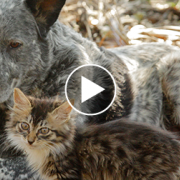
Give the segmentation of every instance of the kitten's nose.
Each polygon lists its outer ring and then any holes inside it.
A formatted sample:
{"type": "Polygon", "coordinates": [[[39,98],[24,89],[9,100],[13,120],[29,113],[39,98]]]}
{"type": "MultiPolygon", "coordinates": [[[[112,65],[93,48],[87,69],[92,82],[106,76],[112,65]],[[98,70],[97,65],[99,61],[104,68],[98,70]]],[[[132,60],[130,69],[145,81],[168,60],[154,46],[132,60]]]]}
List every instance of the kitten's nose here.
{"type": "Polygon", "coordinates": [[[29,141],[27,142],[31,145],[35,142],[33,141],[27,140],[29,141]]]}

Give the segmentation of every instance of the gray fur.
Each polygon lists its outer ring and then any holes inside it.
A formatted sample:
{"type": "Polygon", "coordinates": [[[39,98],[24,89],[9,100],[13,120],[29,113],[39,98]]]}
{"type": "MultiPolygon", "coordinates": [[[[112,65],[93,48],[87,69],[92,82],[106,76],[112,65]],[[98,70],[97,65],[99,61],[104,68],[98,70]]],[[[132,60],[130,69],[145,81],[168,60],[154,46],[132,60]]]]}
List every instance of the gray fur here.
{"type": "Polygon", "coordinates": [[[180,66],[180,51],[176,51],[173,53],[171,53],[164,57],[159,61],[157,65],[161,80],[162,87],[164,100],[163,107],[161,115],[161,126],[171,131],[178,131],[179,133],[180,127],[180,70],[179,72],[180,66]]]}
{"type": "Polygon", "coordinates": [[[25,159],[22,157],[14,157],[16,158],[8,159],[0,159],[0,179],[3,180],[41,180],[41,178],[37,177],[39,176],[32,173],[31,174],[29,168],[26,168],[24,163],[25,159]]]}
{"type": "Polygon", "coordinates": [[[133,85],[133,89],[135,97],[133,107],[131,110],[130,118],[136,120],[145,122],[146,121],[151,124],[155,124],[167,130],[174,131],[179,133],[180,129],[180,95],[180,84],[179,86],[180,79],[180,75],[179,71],[180,67],[180,52],[178,47],[168,46],[163,45],[165,44],[150,43],[152,44],[145,44],[137,46],[130,46],[122,48],[117,48],[110,50],[116,53],[126,64],[130,72],[133,85]],[[136,51],[137,53],[138,48],[142,48],[138,59],[136,51]],[[149,52],[155,52],[151,57],[149,54],[149,52]],[[143,85],[143,82],[146,82],[146,85],[143,85]]]}
{"type": "Polygon", "coordinates": [[[146,122],[146,123],[154,125],[159,126],[159,121],[162,109],[162,89],[161,87],[159,75],[156,67],[154,66],[149,66],[151,65],[144,67],[139,69],[132,77],[136,85],[134,89],[135,98],[133,106],[131,110],[130,119],[133,120],[140,122],[146,122]]]}
{"type": "MultiPolygon", "coordinates": [[[[163,44],[145,44],[137,46],[129,46],[122,48],[110,50],[99,49],[96,44],[84,38],[80,34],[56,21],[51,27],[46,18],[49,12],[38,15],[34,8],[30,9],[22,0],[1,0],[0,3],[0,91],[0,103],[7,105],[12,105],[12,94],[15,87],[20,88],[26,95],[54,97],[58,94],[63,101],[65,99],[64,90],[64,84],[69,74],[78,66],[91,63],[101,65],[110,70],[116,80],[117,85],[117,96],[114,103],[110,109],[100,116],[94,117],[78,116],[77,121],[81,124],[84,122],[101,122],[119,118],[124,116],[137,117],[140,121],[144,121],[144,113],[138,113],[146,111],[148,118],[147,122],[151,124],[159,124],[158,119],[162,113],[161,108],[162,100],[161,88],[159,84],[159,78],[155,69],[153,69],[163,56],[174,51],[177,48],[163,44]],[[143,68],[147,66],[152,68],[152,74],[146,77],[147,82],[143,79],[144,85],[140,82],[136,84],[136,77],[142,80],[137,74],[139,68],[143,68]],[[9,46],[11,41],[20,41],[23,45],[17,49],[13,49],[9,46]],[[144,102],[150,99],[150,103],[144,102]],[[146,108],[148,103],[149,109],[146,108]]],[[[8,162],[12,161],[12,171],[16,172],[13,179],[21,179],[20,174],[16,167],[17,162],[11,159],[4,159],[2,168],[6,170],[9,165],[8,162]]],[[[79,82],[77,78],[71,85],[71,98],[76,98],[76,104],[81,107],[80,101],[78,100],[79,94],[76,86],[79,82]]],[[[0,109],[1,117],[0,127],[2,135],[5,121],[4,109],[0,109]]],[[[1,172],[1,177],[5,180],[10,180],[8,175],[5,171],[1,172]]],[[[27,0],[29,4],[39,0],[27,0]]],[[[12,156],[13,155],[7,153],[1,157],[12,156]]],[[[22,160],[21,168],[25,167],[25,162],[22,160]]],[[[89,108],[94,108],[92,102],[89,108]]],[[[29,177],[25,172],[24,176],[29,177]]],[[[99,106],[103,105],[100,101],[99,106]]],[[[56,0],[60,2],[62,0],[56,0]]],[[[55,16],[50,13],[53,17],[55,16]]],[[[84,72],[88,74],[89,72],[84,72]]]]}

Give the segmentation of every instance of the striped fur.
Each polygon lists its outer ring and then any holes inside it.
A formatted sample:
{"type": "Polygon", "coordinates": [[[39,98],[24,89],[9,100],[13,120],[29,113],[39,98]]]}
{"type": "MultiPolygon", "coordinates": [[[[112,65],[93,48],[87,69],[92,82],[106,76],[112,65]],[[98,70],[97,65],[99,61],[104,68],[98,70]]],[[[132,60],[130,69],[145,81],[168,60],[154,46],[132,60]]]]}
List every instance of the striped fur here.
{"type": "Polygon", "coordinates": [[[176,136],[162,130],[142,124],[135,123],[124,119],[113,121],[99,125],[94,125],[81,129],[76,127],[75,120],[72,115],[70,105],[66,102],[55,108],[53,100],[28,98],[22,94],[22,99],[17,101],[15,95],[15,104],[13,109],[10,109],[10,121],[7,123],[6,128],[9,143],[24,152],[27,158],[27,162],[34,171],[37,171],[44,180],[141,180],[179,180],[180,174],[180,143],[176,140],[176,136]],[[48,134],[42,136],[38,132],[41,127],[47,127],[49,130],[48,134]],[[31,127],[29,131],[23,130],[20,126],[21,122],[26,122],[31,127]],[[32,144],[28,144],[29,135],[34,136],[35,138],[32,144]],[[22,107],[22,102],[25,102],[22,107]]]}

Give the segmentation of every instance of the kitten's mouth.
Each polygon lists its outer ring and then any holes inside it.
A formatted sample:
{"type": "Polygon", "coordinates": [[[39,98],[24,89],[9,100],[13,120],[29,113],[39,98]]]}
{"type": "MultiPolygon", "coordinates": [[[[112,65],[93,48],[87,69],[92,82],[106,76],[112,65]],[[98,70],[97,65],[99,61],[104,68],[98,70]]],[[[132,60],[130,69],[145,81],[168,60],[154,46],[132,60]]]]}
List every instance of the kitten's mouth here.
{"type": "Polygon", "coordinates": [[[28,148],[33,149],[37,146],[32,144],[30,145],[28,142],[27,144],[28,148]]]}
{"type": "Polygon", "coordinates": [[[27,145],[29,149],[31,149],[42,150],[42,148],[37,145],[33,144],[31,145],[28,143],[27,145]]]}

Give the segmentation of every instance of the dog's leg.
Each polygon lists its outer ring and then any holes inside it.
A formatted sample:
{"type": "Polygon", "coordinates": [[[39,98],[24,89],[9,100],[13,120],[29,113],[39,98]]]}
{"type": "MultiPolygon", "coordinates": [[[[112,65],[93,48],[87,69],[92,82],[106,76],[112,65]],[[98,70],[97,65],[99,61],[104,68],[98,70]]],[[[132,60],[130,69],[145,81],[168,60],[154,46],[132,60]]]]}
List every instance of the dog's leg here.
{"type": "Polygon", "coordinates": [[[135,72],[132,76],[134,80],[134,91],[135,97],[133,106],[131,111],[130,118],[130,119],[134,121],[143,122],[157,126],[159,126],[159,122],[161,114],[162,108],[162,92],[159,75],[156,67],[154,66],[148,66],[140,68],[137,72],[135,72]]]}
{"type": "Polygon", "coordinates": [[[161,60],[158,64],[159,74],[160,74],[163,92],[164,97],[163,108],[163,115],[161,124],[163,125],[164,124],[166,128],[172,131],[179,131],[180,129],[180,54],[179,50],[169,54],[161,59],[161,60]]]}

